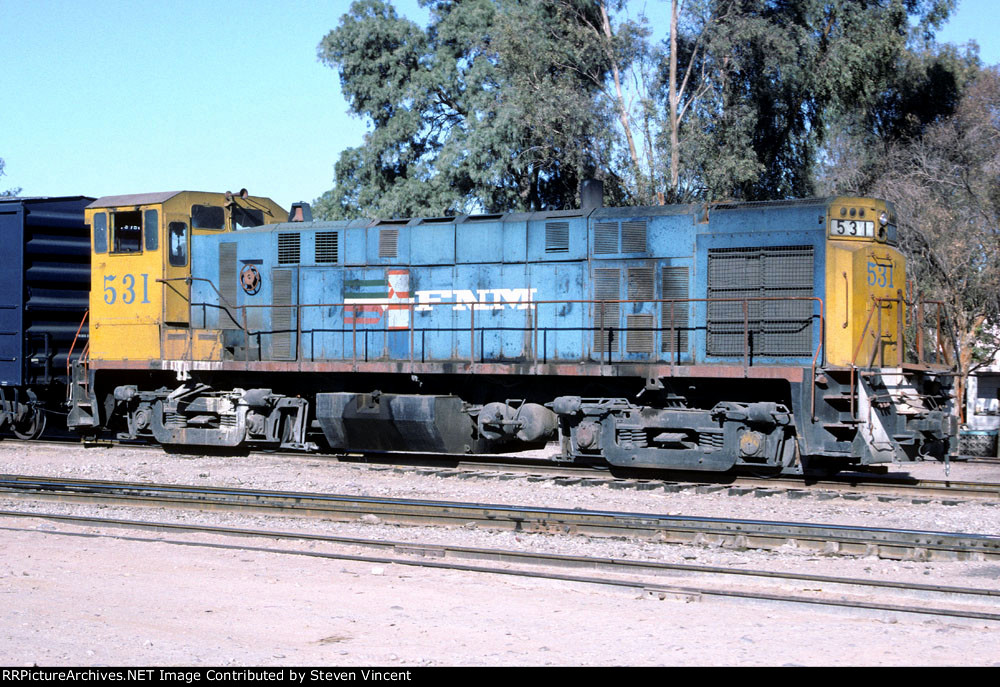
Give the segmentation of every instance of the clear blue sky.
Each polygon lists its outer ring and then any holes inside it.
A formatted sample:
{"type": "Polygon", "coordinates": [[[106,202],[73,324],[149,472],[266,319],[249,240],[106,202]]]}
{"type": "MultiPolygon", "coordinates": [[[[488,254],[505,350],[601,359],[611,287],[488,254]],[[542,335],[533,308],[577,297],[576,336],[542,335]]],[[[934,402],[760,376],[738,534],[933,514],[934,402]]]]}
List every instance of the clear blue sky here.
{"type": "MultiPolygon", "coordinates": [[[[286,207],[296,200],[312,201],[332,186],[333,166],[343,148],[361,144],[365,123],[348,115],[336,72],[316,61],[316,46],[349,7],[349,0],[243,0],[239,1],[177,0],[159,3],[137,0],[0,0],[0,157],[6,161],[6,176],[0,179],[0,189],[22,186],[24,195],[104,195],[174,190],[236,191],[243,186],[286,207]]],[[[985,64],[1000,64],[1000,0],[961,0],[958,12],[938,39],[958,43],[977,40],[985,64]]],[[[426,17],[414,0],[395,0],[400,12],[422,23],[426,17]]],[[[629,0],[635,8],[657,13],[659,0],[629,0]]]]}

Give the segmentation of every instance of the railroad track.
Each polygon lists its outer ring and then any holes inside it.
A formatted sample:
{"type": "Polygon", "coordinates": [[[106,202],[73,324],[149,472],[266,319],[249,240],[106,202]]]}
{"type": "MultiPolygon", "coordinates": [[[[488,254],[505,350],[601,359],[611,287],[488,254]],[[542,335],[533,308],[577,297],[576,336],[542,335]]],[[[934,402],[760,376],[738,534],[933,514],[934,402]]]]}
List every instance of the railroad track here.
{"type": "MultiPolygon", "coordinates": [[[[321,460],[378,471],[388,471],[438,477],[478,480],[499,480],[524,479],[531,481],[549,481],[558,486],[606,486],[612,489],[699,493],[718,493],[732,496],[806,498],[825,500],[840,498],[847,500],[871,499],[889,502],[899,500],[922,504],[934,501],[950,506],[970,502],[993,502],[1000,505],[1000,484],[954,480],[922,480],[903,475],[893,475],[848,473],[826,477],[813,476],[795,477],[763,477],[708,473],[614,473],[604,466],[566,465],[554,464],[543,459],[505,456],[479,456],[460,459],[454,456],[423,454],[366,455],[354,454],[343,456],[274,452],[258,454],[312,461],[321,460]]],[[[107,447],[123,446],[136,450],[162,451],[161,447],[144,444],[112,444],[107,447]]],[[[66,441],[36,442],[35,444],[65,445],[66,441]]]]}
{"type": "Polygon", "coordinates": [[[606,486],[613,489],[697,493],[701,494],[720,493],[732,496],[811,498],[822,500],[841,498],[848,500],[874,499],[888,502],[906,500],[919,504],[937,501],[949,506],[968,502],[995,502],[1000,506],[1000,484],[980,482],[949,480],[919,480],[907,477],[861,478],[855,475],[826,478],[755,477],[742,475],[732,476],[704,474],[685,475],[686,479],[614,477],[605,470],[553,466],[547,469],[532,465],[515,466],[490,464],[463,463],[460,467],[438,468],[415,466],[367,465],[368,469],[409,473],[448,478],[494,480],[527,479],[531,481],[547,480],[561,486],[606,486]]]}
{"type": "Polygon", "coordinates": [[[127,540],[353,561],[379,565],[415,566],[499,575],[525,577],[586,585],[597,585],[657,599],[680,599],[688,602],[720,598],[815,606],[882,614],[911,614],[1000,623],[1000,590],[920,584],[634,560],[572,556],[512,550],[433,545],[409,542],[342,537],[305,533],[11,511],[0,511],[0,519],[41,519],[79,526],[114,528],[115,534],[45,529],[44,535],[83,537],[110,537],[127,540]],[[156,532],[232,536],[259,541],[309,543],[309,549],[199,541],[186,537],[181,540],[117,534],[121,528],[156,532]],[[332,546],[333,550],[317,551],[316,544],[332,546]],[[582,570],[601,574],[597,576],[578,574],[582,570]],[[383,555],[361,553],[374,550],[383,555]]]}
{"type": "Polygon", "coordinates": [[[788,546],[829,555],[862,555],[901,560],[983,560],[1000,558],[1000,537],[986,535],[721,518],[706,518],[638,513],[575,510],[503,505],[239,489],[2,475],[0,479],[0,496],[69,501],[184,508],[201,510],[220,509],[273,514],[318,516],[337,521],[352,521],[363,517],[376,518],[378,522],[413,525],[476,526],[494,529],[650,539],[667,543],[716,546],[740,549],[775,549],[788,546]]]}

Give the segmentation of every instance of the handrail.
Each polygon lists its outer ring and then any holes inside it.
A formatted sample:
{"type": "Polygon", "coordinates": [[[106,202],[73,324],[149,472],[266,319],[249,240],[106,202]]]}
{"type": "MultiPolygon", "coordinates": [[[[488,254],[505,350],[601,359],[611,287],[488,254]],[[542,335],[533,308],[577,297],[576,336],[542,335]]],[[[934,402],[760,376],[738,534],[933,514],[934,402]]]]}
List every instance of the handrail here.
{"type": "MultiPolygon", "coordinates": [[[[896,303],[901,310],[897,314],[897,356],[900,363],[904,362],[906,357],[905,338],[903,327],[902,306],[907,303],[900,294],[893,298],[879,297],[872,296],[872,302],[876,305],[869,312],[851,360],[851,367],[857,367],[857,358],[864,343],[873,316],[878,310],[878,333],[876,337],[876,341],[880,340],[882,335],[881,316],[881,304],[886,303],[896,303]]],[[[943,301],[935,300],[922,300],[917,303],[917,364],[924,364],[923,338],[922,333],[924,310],[924,305],[931,304],[938,306],[935,313],[937,317],[936,338],[937,348],[945,358],[946,365],[950,365],[950,358],[945,347],[941,344],[940,317],[941,307],[945,305],[943,301]]],[[[884,352],[875,349],[867,366],[871,368],[876,356],[884,361],[884,352]]]]}
{"type": "MultiPolygon", "coordinates": [[[[880,362],[880,367],[884,367],[884,348],[882,344],[882,303],[895,303],[897,307],[896,319],[897,325],[897,361],[901,366],[906,360],[906,353],[903,308],[907,303],[901,292],[897,291],[897,297],[891,298],[871,296],[874,306],[869,312],[860,335],[851,360],[850,389],[850,416],[855,419],[855,374],[858,369],[857,360],[869,329],[873,317],[878,311],[877,322],[878,331],[875,337],[875,346],[869,358],[866,369],[872,368],[877,356],[880,362]]],[[[943,301],[935,300],[921,300],[916,303],[916,330],[917,364],[925,365],[923,344],[924,306],[931,303],[937,306],[935,314],[937,318],[936,339],[937,348],[945,359],[945,363],[950,366],[950,357],[941,340],[941,308],[945,305],[943,301]]]]}
{"type": "Polygon", "coordinates": [[[67,354],[66,371],[67,369],[67,380],[71,380],[71,364],[72,354],[79,336],[89,315],[89,309],[87,309],[84,314],[79,326],[75,334],[69,350],[67,354]]]}
{"type": "MultiPolygon", "coordinates": [[[[812,356],[813,371],[822,361],[821,355],[825,345],[825,305],[823,299],[815,296],[759,296],[739,298],[688,298],[634,299],[560,299],[519,301],[501,304],[505,308],[513,305],[535,311],[531,321],[522,330],[531,332],[532,358],[537,365],[539,349],[538,341],[540,328],[547,337],[548,329],[539,326],[539,306],[577,304],[601,307],[601,317],[596,319],[592,327],[580,326],[581,333],[588,331],[600,332],[601,347],[595,347],[592,352],[607,353],[607,364],[611,364],[611,348],[608,344],[606,334],[616,331],[667,331],[662,327],[630,329],[607,325],[604,317],[606,307],[611,304],[626,305],[644,304],[654,308],[670,303],[671,309],[669,332],[673,365],[679,364],[682,351],[675,341],[678,330],[676,317],[677,306],[699,303],[740,303],[743,307],[743,366],[746,371],[751,365],[749,302],[764,302],[811,301],[819,305],[819,311],[802,318],[803,322],[818,318],[820,328],[817,346],[812,356]]],[[[345,317],[348,312],[353,313],[351,330],[353,346],[352,360],[357,361],[357,314],[359,309],[373,304],[353,302],[274,304],[246,304],[234,306],[228,303],[210,280],[199,278],[191,279],[207,282],[224,303],[240,313],[239,320],[226,308],[226,313],[244,333],[245,350],[249,349],[249,336],[264,334],[265,330],[250,332],[247,322],[247,312],[256,309],[294,308],[296,317],[295,336],[296,347],[301,347],[303,340],[301,325],[303,310],[307,308],[341,308],[345,317]]],[[[476,310],[498,310],[500,304],[456,301],[416,303],[411,301],[406,304],[411,324],[417,309],[449,308],[469,311],[469,363],[475,364],[476,310]]],[[[410,362],[415,358],[415,327],[409,325],[410,362]]],[[[191,303],[192,308],[199,305],[221,307],[211,303],[191,303]]],[[[493,328],[480,327],[481,333],[493,328]]],[[[391,331],[385,328],[374,331],[391,331]]],[[[713,357],[723,358],[728,356],[718,355],[713,357]]]]}
{"type": "MultiPolygon", "coordinates": [[[[212,280],[199,277],[186,276],[180,277],[157,279],[154,281],[165,284],[176,281],[183,281],[188,285],[196,281],[207,283],[219,298],[222,305],[202,303],[196,305],[209,306],[210,305],[214,307],[223,309],[232,322],[238,326],[241,326],[233,315],[230,309],[237,310],[242,307],[247,307],[232,304],[222,295],[212,280]]],[[[191,307],[195,303],[190,303],[190,299],[188,298],[191,307]]],[[[270,306],[258,306],[261,307],[272,307],[270,306]]],[[[276,306],[280,308],[285,306],[276,306]]]]}

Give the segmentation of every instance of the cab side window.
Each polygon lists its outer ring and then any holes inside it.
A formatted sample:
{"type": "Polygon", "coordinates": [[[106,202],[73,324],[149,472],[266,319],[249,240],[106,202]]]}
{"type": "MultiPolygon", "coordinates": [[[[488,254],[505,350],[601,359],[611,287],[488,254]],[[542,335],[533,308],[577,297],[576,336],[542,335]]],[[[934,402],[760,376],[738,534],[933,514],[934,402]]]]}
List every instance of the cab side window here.
{"type": "Polygon", "coordinates": [[[142,213],[138,211],[113,212],[113,253],[133,253],[142,251],[142,213]]]}
{"type": "Polygon", "coordinates": [[[154,251],[158,249],[158,236],[159,230],[158,211],[154,209],[144,211],[144,229],[145,249],[148,251],[154,251]]]}
{"type": "Polygon", "coordinates": [[[182,267],[186,265],[188,260],[187,241],[188,226],[186,222],[170,222],[168,229],[169,251],[169,265],[177,267],[182,267]]]}
{"type": "Polygon", "coordinates": [[[94,213],[93,219],[94,239],[94,252],[99,254],[108,252],[107,217],[106,213],[102,212],[94,213]]]}

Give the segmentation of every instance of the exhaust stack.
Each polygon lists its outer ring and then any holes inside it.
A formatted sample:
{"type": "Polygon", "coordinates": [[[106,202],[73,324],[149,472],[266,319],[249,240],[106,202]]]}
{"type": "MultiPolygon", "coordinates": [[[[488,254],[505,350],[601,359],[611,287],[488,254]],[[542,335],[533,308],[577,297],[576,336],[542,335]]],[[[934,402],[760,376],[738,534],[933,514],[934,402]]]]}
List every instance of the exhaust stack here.
{"type": "Polygon", "coordinates": [[[582,182],[580,191],[581,203],[581,209],[585,211],[591,211],[603,207],[603,181],[596,179],[587,179],[582,182]]]}

